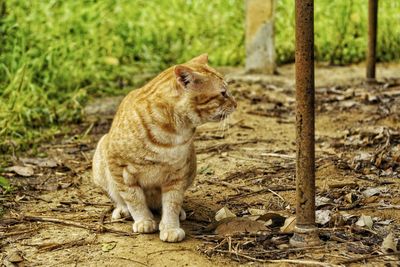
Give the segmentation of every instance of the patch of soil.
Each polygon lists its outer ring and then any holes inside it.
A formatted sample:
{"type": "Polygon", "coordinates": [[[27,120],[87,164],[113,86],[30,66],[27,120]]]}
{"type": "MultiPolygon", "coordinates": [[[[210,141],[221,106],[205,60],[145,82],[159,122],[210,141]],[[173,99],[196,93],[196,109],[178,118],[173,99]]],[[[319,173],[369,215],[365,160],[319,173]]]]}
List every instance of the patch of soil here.
{"type": "Polygon", "coordinates": [[[288,242],[293,232],[288,225],[281,229],[282,219],[275,221],[278,215],[289,221],[295,214],[295,118],[294,114],[295,102],[293,65],[281,67],[279,76],[243,75],[234,69],[224,69],[230,81],[231,89],[238,101],[239,108],[228,120],[220,124],[210,123],[198,128],[197,136],[198,172],[196,181],[187,192],[184,207],[188,216],[182,227],[187,231],[187,238],[179,244],[168,244],[160,241],[157,234],[137,235],[131,232],[131,220],[110,221],[112,205],[107,196],[91,183],[91,160],[96,143],[102,135],[108,131],[119,97],[98,100],[87,108],[88,115],[86,121],[75,128],[72,134],[52,143],[42,145],[39,151],[42,158],[29,158],[29,153],[20,158],[12,157],[8,165],[21,168],[7,169],[2,175],[8,177],[17,189],[3,205],[8,209],[0,222],[1,261],[5,266],[112,266],[228,266],[250,262],[282,265],[293,264],[345,264],[367,262],[383,264],[399,260],[397,252],[400,227],[400,134],[399,120],[400,94],[399,65],[378,65],[380,85],[371,86],[363,85],[364,66],[357,66],[328,68],[319,66],[316,71],[316,172],[318,225],[324,245],[300,249],[290,247],[288,242]],[[217,211],[224,207],[240,218],[223,226],[225,234],[231,225],[247,231],[226,235],[216,235],[213,230],[224,222],[216,223],[214,218],[217,211]],[[252,227],[263,225],[266,230],[249,233],[248,220],[253,220],[252,227]],[[395,237],[387,238],[390,233],[395,237]]]}

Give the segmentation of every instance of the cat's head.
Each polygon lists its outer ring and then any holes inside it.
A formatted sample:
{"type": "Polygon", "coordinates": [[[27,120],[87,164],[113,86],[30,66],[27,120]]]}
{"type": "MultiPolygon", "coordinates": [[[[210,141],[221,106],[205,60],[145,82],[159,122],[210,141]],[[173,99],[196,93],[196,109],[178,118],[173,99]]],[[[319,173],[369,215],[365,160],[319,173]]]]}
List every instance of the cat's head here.
{"type": "Polygon", "coordinates": [[[236,109],[237,104],[234,98],[229,92],[227,83],[224,79],[222,75],[208,65],[208,58],[207,54],[203,54],[183,64],[174,67],[175,78],[176,78],[178,88],[187,96],[189,112],[191,112],[191,117],[194,117],[198,123],[202,123],[214,121],[220,121],[224,119],[236,109]]]}

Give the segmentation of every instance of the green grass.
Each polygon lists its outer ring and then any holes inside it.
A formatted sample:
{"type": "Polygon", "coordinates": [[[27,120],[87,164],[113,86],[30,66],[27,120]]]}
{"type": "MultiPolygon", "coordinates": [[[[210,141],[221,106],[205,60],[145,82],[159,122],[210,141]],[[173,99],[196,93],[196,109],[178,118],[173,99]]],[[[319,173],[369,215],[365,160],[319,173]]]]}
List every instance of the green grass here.
{"type": "MultiPolygon", "coordinates": [[[[176,62],[182,62],[203,52],[208,52],[212,65],[242,65],[245,57],[244,42],[244,2],[240,0],[134,0],[0,0],[0,37],[0,151],[27,149],[41,139],[47,139],[60,131],[61,127],[73,122],[79,122],[82,117],[82,108],[90,96],[98,96],[106,94],[121,94],[143,82],[139,75],[148,72],[155,73],[176,62]]],[[[365,57],[366,38],[367,0],[317,0],[315,6],[315,47],[317,60],[330,62],[334,64],[345,64],[363,61],[365,57]]],[[[383,61],[399,60],[400,47],[400,1],[380,1],[378,60],[383,61]]],[[[276,43],[278,63],[294,62],[294,0],[277,0],[276,27],[276,43]]]]}
{"type": "MultiPolygon", "coordinates": [[[[365,60],[367,42],[368,12],[368,0],[316,0],[314,9],[315,53],[316,60],[342,65],[353,63],[358,63],[365,60]]],[[[398,61],[400,58],[400,1],[391,1],[379,0],[378,18],[377,59],[382,62],[386,61],[398,61]]],[[[277,0],[276,25],[276,41],[277,59],[279,63],[283,63],[294,62],[294,43],[295,39],[294,20],[294,0],[277,0]]]]}

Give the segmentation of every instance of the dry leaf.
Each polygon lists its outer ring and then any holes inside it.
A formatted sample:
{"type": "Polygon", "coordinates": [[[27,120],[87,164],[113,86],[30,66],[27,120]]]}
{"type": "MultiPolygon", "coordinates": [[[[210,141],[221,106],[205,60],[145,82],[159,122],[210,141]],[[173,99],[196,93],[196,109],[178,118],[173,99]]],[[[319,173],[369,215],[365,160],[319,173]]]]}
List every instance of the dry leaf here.
{"type": "Polygon", "coordinates": [[[259,216],[263,215],[267,213],[267,211],[263,209],[259,209],[249,208],[248,210],[251,215],[259,215],[259,216]]]}
{"type": "Polygon", "coordinates": [[[331,221],[333,226],[336,227],[344,226],[345,224],[345,220],[342,215],[338,212],[331,214],[331,221]]]}
{"type": "Polygon", "coordinates": [[[358,254],[367,254],[372,252],[373,251],[373,247],[372,246],[368,246],[361,244],[363,243],[357,244],[355,244],[351,243],[347,245],[348,252],[349,251],[358,254]]]}
{"type": "Polygon", "coordinates": [[[362,192],[363,196],[367,198],[378,194],[383,190],[379,188],[369,188],[367,189],[362,192]]]}
{"type": "Polygon", "coordinates": [[[370,196],[372,197],[365,198],[363,201],[364,204],[369,204],[377,201],[378,199],[379,201],[379,196],[370,196]]]}
{"type": "Polygon", "coordinates": [[[18,263],[24,261],[23,256],[22,258],[21,253],[20,251],[16,251],[11,253],[10,254],[7,258],[8,261],[12,263],[18,263]]]}
{"type": "Polygon", "coordinates": [[[283,250],[290,248],[291,247],[287,244],[280,244],[276,246],[278,247],[276,248],[283,250]]]}
{"type": "Polygon", "coordinates": [[[108,252],[115,248],[117,243],[115,242],[111,242],[107,243],[102,243],[102,251],[107,252],[108,252]]]}
{"type": "Polygon", "coordinates": [[[331,216],[332,212],[329,210],[317,210],[316,213],[316,223],[322,225],[324,225],[330,222],[331,218],[331,216]]]}
{"type": "Polygon", "coordinates": [[[352,193],[349,193],[345,195],[344,198],[345,201],[350,204],[354,202],[356,199],[357,201],[357,197],[356,195],[352,193]]]}
{"type": "Polygon", "coordinates": [[[369,216],[361,215],[357,222],[356,223],[357,226],[364,227],[366,226],[371,229],[373,225],[373,222],[371,216],[369,216]]]}
{"type": "Polygon", "coordinates": [[[296,224],[296,216],[291,216],[286,219],[284,224],[280,229],[281,232],[286,233],[293,232],[296,224]]]}
{"type": "Polygon", "coordinates": [[[218,224],[215,230],[215,233],[219,235],[230,235],[244,233],[256,233],[261,231],[265,231],[267,230],[266,225],[265,227],[263,223],[257,221],[253,221],[249,219],[245,218],[229,217],[231,218],[227,218],[223,219],[216,224],[218,224]]]}
{"type": "Polygon", "coordinates": [[[258,220],[268,222],[268,224],[266,225],[273,227],[279,227],[283,226],[286,218],[283,216],[277,213],[276,213],[269,212],[259,217],[258,220]]]}
{"type": "Polygon", "coordinates": [[[254,221],[258,220],[260,216],[258,215],[244,215],[243,217],[247,218],[253,221],[254,221]]]}
{"type": "Polygon", "coordinates": [[[350,219],[354,218],[356,215],[354,215],[344,212],[340,212],[340,214],[345,222],[346,222],[350,219]]]}
{"type": "Polygon", "coordinates": [[[331,199],[326,197],[316,196],[315,201],[316,208],[317,207],[328,205],[332,203],[331,199]]]}
{"type": "Polygon", "coordinates": [[[39,185],[35,187],[35,188],[39,190],[54,191],[68,188],[69,187],[73,184],[71,183],[60,183],[56,184],[50,184],[41,186],[39,185]]]}
{"type": "Polygon", "coordinates": [[[48,158],[20,158],[21,161],[26,164],[32,164],[41,167],[54,168],[58,165],[56,161],[52,159],[48,158]]]}
{"type": "Polygon", "coordinates": [[[21,176],[28,177],[32,176],[34,173],[34,171],[32,167],[28,166],[13,166],[5,169],[7,171],[14,172],[19,175],[21,176]]]}
{"type": "Polygon", "coordinates": [[[219,221],[223,219],[228,218],[236,217],[237,216],[226,207],[224,207],[222,208],[216,212],[215,219],[217,221],[219,221]]]}
{"type": "Polygon", "coordinates": [[[384,253],[388,253],[397,252],[397,243],[394,238],[394,236],[392,232],[390,232],[385,238],[382,243],[381,248],[384,253]]]}
{"type": "Polygon", "coordinates": [[[377,224],[384,225],[388,225],[394,221],[391,219],[387,219],[389,220],[378,221],[377,224]]]}

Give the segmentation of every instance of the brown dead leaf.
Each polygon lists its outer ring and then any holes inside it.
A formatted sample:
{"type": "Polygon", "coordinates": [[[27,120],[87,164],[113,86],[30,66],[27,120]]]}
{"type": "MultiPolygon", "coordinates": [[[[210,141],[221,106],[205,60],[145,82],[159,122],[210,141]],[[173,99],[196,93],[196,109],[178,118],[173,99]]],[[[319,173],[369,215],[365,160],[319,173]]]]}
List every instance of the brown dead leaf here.
{"type": "Polygon", "coordinates": [[[222,208],[216,212],[215,219],[217,221],[221,221],[222,219],[236,217],[236,215],[226,207],[224,207],[222,208]]]}
{"type": "Polygon", "coordinates": [[[20,166],[16,165],[16,166],[9,167],[4,170],[8,171],[13,172],[21,176],[28,177],[32,176],[34,173],[34,171],[32,167],[28,166],[20,166]]]}
{"type": "Polygon", "coordinates": [[[355,201],[357,200],[357,196],[356,195],[352,193],[349,193],[344,196],[344,199],[347,203],[351,204],[355,201]]]}
{"type": "Polygon", "coordinates": [[[372,197],[365,198],[363,201],[364,204],[369,204],[374,202],[378,202],[376,201],[379,200],[379,196],[370,196],[372,197]]]}
{"type": "Polygon", "coordinates": [[[66,183],[51,184],[40,186],[36,186],[34,187],[38,190],[53,191],[69,188],[67,187],[69,187],[73,184],[68,182],[66,183]]]}
{"type": "Polygon", "coordinates": [[[367,198],[373,196],[378,195],[382,190],[382,188],[372,187],[367,189],[363,191],[362,192],[363,196],[367,198]]]}
{"type": "Polygon", "coordinates": [[[397,243],[394,238],[393,232],[390,232],[385,238],[382,243],[381,248],[384,253],[388,253],[397,252],[397,243]]]}
{"type": "Polygon", "coordinates": [[[355,244],[351,243],[347,245],[348,252],[349,251],[358,254],[367,254],[372,252],[373,251],[373,247],[372,246],[368,246],[364,245],[361,243],[355,244]]]}
{"type": "Polygon", "coordinates": [[[316,213],[316,218],[315,220],[317,224],[324,225],[330,222],[331,220],[331,215],[333,213],[329,210],[317,210],[316,213]]]}
{"type": "Polygon", "coordinates": [[[293,232],[296,224],[296,216],[292,216],[287,218],[286,219],[284,225],[280,228],[281,232],[286,233],[293,232]]]}
{"type": "Polygon", "coordinates": [[[338,212],[331,214],[331,222],[332,226],[336,227],[340,227],[345,225],[345,221],[342,215],[338,212]]]}
{"type": "Polygon", "coordinates": [[[370,229],[371,229],[373,225],[373,221],[371,217],[372,216],[367,216],[362,214],[356,223],[357,226],[364,227],[366,226],[367,227],[370,229]]]}
{"type": "Polygon", "coordinates": [[[250,208],[248,210],[250,214],[256,216],[260,216],[265,214],[268,212],[264,209],[260,209],[250,208]]]}
{"type": "Polygon", "coordinates": [[[258,219],[258,220],[268,222],[268,226],[273,227],[280,227],[284,225],[286,218],[283,216],[277,213],[276,213],[269,212],[265,214],[260,216],[258,219]]]}
{"type": "Polygon", "coordinates": [[[253,221],[247,218],[243,218],[231,217],[232,218],[227,218],[223,219],[216,224],[218,224],[215,229],[215,233],[219,235],[231,235],[243,233],[256,233],[261,231],[265,231],[267,230],[266,226],[262,223],[258,221],[253,221]]]}
{"type": "Polygon", "coordinates": [[[21,161],[25,164],[32,164],[41,167],[54,168],[58,165],[56,161],[52,159],[48,158],[20,158],[21,161]]]}
{"type": "Polygon", "coordinates": [[[332,200],[329,198],[320,196],[316,196],[315,202],[315,206],[318,207],[329,205],[333,204],[332,203],[332,200]]]}
{"type": "Polygon", "coordinates": [[[21,255],[23,253],[20,251],[15,251],[11,253],[10,254],[7,258],[8,261],[12,263],[19,263],[25,260],[23,258],[21,255]]]}

